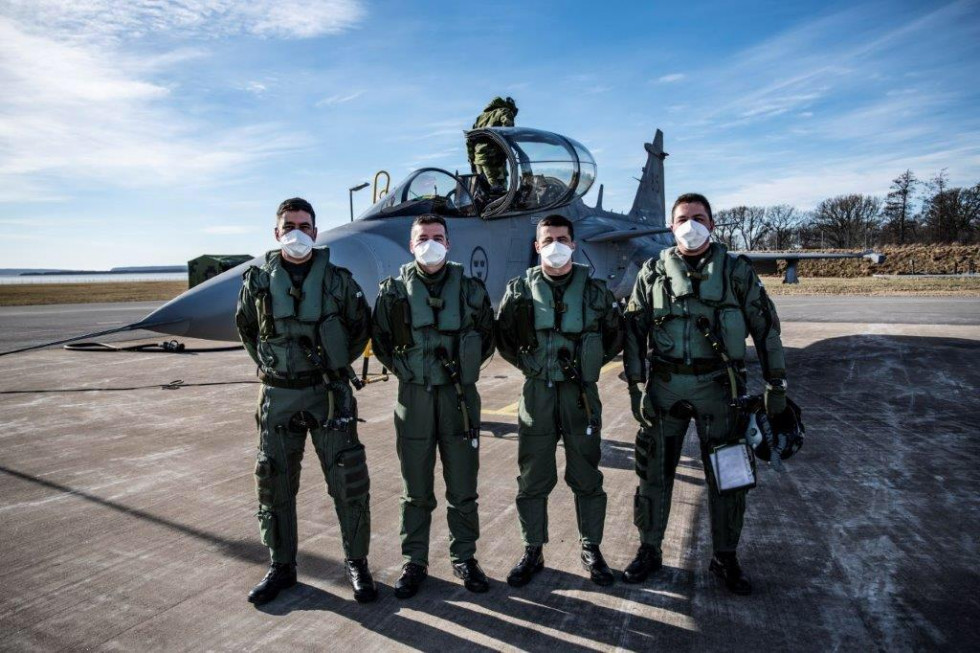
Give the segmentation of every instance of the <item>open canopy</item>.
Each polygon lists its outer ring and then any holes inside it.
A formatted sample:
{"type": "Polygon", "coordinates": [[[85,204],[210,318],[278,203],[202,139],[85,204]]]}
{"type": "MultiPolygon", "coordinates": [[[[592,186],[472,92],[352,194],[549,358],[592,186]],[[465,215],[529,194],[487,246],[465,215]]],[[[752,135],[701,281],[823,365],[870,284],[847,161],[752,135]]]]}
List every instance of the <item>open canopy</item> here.
{"type": "Polygon", "coordinates": [[[493,143],[507,155],[509,171],[506,195],[491,201],[480,213],[486,218],[519,213],[538,212],[564,205],[585,194],[591,187],[596,177],[596,164],[588,150],[573,139],[547,131],[520,127],[496,127],[472,130],[466,134],[468,143],[493,143]]]}
{"type": "Polygon", "coordinates": [[[468,144],[487,143],[506,154],[508,172],[506,193],[479,202],[469,190],[474,187],[473,175],[455,175],[439,168],[425,168],[414,171],[394,189],[362,214],[359,219],[375,219],[398,215],[416,215],[430,212],[453,216],[479,216],[489,218],[544,211],[562,206],[587,193],[595,180],[596,164],[588,150],[575,140],[555,133],[529,128],[493,127],[466,132],[468,144]]]}

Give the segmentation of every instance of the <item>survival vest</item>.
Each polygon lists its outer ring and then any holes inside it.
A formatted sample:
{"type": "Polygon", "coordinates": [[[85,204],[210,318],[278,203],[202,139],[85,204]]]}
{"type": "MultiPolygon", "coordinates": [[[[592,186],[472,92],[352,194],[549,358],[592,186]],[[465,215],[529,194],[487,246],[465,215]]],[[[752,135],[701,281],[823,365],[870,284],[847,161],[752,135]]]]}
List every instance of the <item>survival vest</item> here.
{"type": "Polygon", "coordinates": [[[702,315],[709,319],[714,332],[722,341],[732,360],[742,361],[745,356],[748,331],[740,303],[735,293],[733,281],[736,257],[729,254],[725,246],[713,242],[710,251],[696,271],[692,270],[674,247],[663,250],[653,269],[654,278],[651,284],[651,329],[649,340],[651,358],[660,358],[687,365],[717,357],[710,344],[695,324],[702,315]]]}
{"type": "Polygon", "coordinates": [[[303,346],[319,346],[330,370],[343,370],[349,364],[348,335],[339,318],[340,308],[338,299],[330,290],[335,277],[334,268],[329,262],[329,250],[325,248],[314,248],[312,265],[300,288],[294,287],[290,275],[281,265],[281,253],[277,249],[266,254],[266,263],[260,268],[251,268],[246,278],[256,305],[259,322],[259,339],[256,347],[262,373],[286,379],[296,379],[318,376],[320,372],[309,359],[303,346]]]}
{"type": "MultiPolygon", "coordinates": [[[[563,369],[562,359],[571,360],[584,382],[598,381],[603,355],[602,338],[599,323],[602,314],[587,300],[587,287],[591,282],[588,266],[573,264],[571,278],[564,287],[560,300],[556,301],[554,287],[547,280],[540,266],[529,268],[523,280],[524,292],[522,301],[531,302],[532,311],[517,310],[516,320],[533,321],[534,343],[521,348],[519,360],[521,369],[527,377],[551,381],[569,381],[563,369]]],[[[518,329],[525,332],[531,325],[519,324],[518,329]]]]}
{"type": "Polygon", "coordinates": [[[400,381],[425,385],[444,385],[452,382],[446,362],[456,367],[463,385],[478,381],[482,360],[482,343],[480,335],[474,328],[474,318],[464,295],[463,267],[457,263],[447,262],[443,282],[438,297],[431,294],[431,287],[424,282],[413,261],[402,266],[393,285],[398,295],[391,307],[394,373],[400,381]],[[395,329],[409,327],[404,334],[396,333],[395,329]]]}

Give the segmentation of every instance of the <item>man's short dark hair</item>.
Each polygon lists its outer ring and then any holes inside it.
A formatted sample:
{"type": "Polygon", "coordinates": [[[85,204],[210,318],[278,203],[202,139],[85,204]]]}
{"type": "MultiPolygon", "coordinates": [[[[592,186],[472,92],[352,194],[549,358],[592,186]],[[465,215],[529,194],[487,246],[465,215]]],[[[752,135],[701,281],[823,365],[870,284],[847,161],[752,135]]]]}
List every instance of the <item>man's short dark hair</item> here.
{"type": "Polygon", "coordinates": [[[540,220],[536,227],[536,235],[539,228],[544,226],[559,227],[566,227],[569,232],[569,238],[574,241],[574,230],[573,223],[565,217],[559,214],[552,214],[540,220]]]}
{"type": "Polygon", "coordinates": [[[713,217],[710,203],[704,195],[697,193],[686,193],[679,196],[675,201],[671,210],[671,224],[673,221],[674,210],[681,204],[696,203],[700,203],[705,207],[709,219],[713,221],[713,217]]]}
{"type": "Polygon", "coordinates": [[[413,220],[412,227],[413,231],[415,226],[438,224],[443,227],[447,237],[448,237],[448,227],[445,219],[441,216],[434,214],[423,214],[418,216],[413,220]]]}
{"type": "Polygon", "coordinates": [[[286,212],[295,211],[306,211],[310,216],[314,227],[316,218],[314,210],[311,204],[303,198],[295,197],[283,201],[279,206],[276,215],[278,221],[286,212]]]}

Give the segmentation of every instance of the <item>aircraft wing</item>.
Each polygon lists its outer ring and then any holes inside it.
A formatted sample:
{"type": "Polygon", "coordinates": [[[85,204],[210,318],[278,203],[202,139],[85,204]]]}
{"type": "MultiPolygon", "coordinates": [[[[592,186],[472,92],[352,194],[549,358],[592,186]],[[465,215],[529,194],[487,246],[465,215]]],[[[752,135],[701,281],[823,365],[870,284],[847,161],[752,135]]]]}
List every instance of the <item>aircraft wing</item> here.
{"type": "Polygon", "coordinates": [[[733,254],[745,256],[755,264],[759,261],[763,265],[757,265],[757,270],[761,272],[776,272],[775,263],[780,260],[785,260],[787,264],[783,283],[798,283],[797,266],[800,259],[836,259],[857,258],[864,259],[876,265],[884,262],[886,255],[868,250],[863,252],[842,253],[838,252],[772,252],[740,251],[732,252],[733,254]]]}
{"type": "Polygon", "coordinates": [[[672,230],[666,227],[661,227],[657,228],[629,229],[617,230],[598,234],[584,239],[587,243],[606,243],[611,242],[624,241],[639,237],[648,236],[664,233],[668,233],[672,230]]]}

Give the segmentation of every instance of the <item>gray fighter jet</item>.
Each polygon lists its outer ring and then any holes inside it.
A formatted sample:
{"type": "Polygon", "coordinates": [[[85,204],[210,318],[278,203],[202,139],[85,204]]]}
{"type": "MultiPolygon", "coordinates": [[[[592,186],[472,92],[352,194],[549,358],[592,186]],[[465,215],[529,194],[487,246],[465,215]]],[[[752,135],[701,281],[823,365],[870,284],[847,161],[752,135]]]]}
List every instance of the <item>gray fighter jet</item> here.
{"type": "MultiPolygon", "coordinates": [[[[481,175],[457,174],[438,168],[419,168],[351,223],[321,232],[315,245],[329,247],[331,262],[349,269],[372,303],[380,280],[398,274],[399,267],[410,259],[408,245],[411,221],[419,214],[434,213],[444,216],[449,226],[450,259],[462,263],[470,274],[483,280],[495,304],[502,297],[506,282],[537,263],[533,242],[536,222],[546,215],[558,213],[574,222],[577,241],[574,261],[590,266],[593,276],[604,279],[617,298],[628,296],[641,265],[675,243],[665,223],[663,133],[658,129],[652,143],[644,144],[648,155],[631,210],[626,214],[605,210],[601,185],[594,206],[587,206],[582,199],[596,179],[596,163],[587,148],[571,138],[538,129],[493,127],[465,132],[468,143],[489,143],[506,153],[509,169],[506,193],[493,195],[481,175]]],[[[233,317],[245,267],[263,264],[263,257],[258,257],[186,291],[135,324],[118,330],[148,329],[176,336],[228,341],[238,340],[233,317]]],[[[788,260],[787,282],[796,282],[796,261],[813,254],[745,252],[748,257],[773,266],[775,260],[788,260]]],[[[879,263],[880,255],[865,253],[822,255],[838,257],[863,257],[879,263]]]]}

